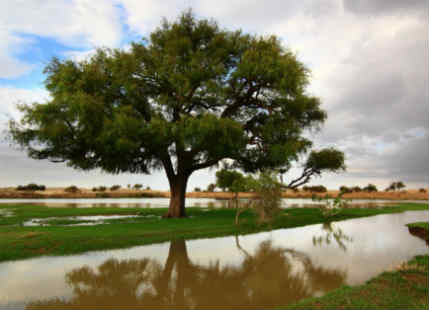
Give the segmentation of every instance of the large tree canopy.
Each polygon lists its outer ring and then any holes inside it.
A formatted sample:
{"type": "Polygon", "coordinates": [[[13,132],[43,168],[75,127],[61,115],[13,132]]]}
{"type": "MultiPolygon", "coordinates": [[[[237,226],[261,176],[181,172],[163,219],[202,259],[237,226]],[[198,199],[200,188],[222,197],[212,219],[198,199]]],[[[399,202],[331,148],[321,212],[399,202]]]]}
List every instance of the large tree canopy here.
{"type": "Polygon", "coordinates": [[[212,166],[224,159],[231,159],[235,166],[250,172],[265,168],[287,167],[310,149],[312,142],[302,136],[303,130],[319,127],[327,116],[320,106],[320,100],[305,93],[309,80],[309,71],[290,50],[284,48],[276,36],[262,37],[222,29],[213,21],[196,19],[192,12],[185,12],[174,22],[165,21],[147,39],[132,44],[131,50],[100,49],[89,60],[79,61],[53,59],[45,69],[46,86],[52,98],[47,102],[28,104],[19,106],[24,116],[19,122],[10,121],[10,129],[13,139],[26,149],[30,157],[66,163],[72,167],[85,170],[97,168],[113,173],[127,172],[148,173],[155,169],[164,169],[170,182],[171,198],[168,216],[179,217],[185,215],[184,203],[187,180],[194,171],[212,166]]]}

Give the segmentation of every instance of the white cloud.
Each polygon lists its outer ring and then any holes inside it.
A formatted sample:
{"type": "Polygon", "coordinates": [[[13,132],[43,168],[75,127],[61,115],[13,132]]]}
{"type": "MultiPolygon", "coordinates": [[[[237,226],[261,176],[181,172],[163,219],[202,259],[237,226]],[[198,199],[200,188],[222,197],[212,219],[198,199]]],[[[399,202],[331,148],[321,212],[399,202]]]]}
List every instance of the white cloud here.
{"type": "Polygon", "coordinates": [[[20,47],[29,48],[29,44],[23,45],[21,34],[52,38],[66,45],[74,47],[84,47],[91,48],[95,46],[101,46],[116,47],[120,43],[122,28],[118,9],[113,2],[101,0],[75,0],[71,1],[65,0],[27,0],[23,1],[0,1],[0,77],[7,78],[15,78],[31,69],[31,65],[18,60],[16,56],[16,49],[20,47]]]}
{"type": "Polygon", "coordinates": [[[49,94],[46,90],[41,88],[35,89],[24,89],[12,87],[0,87],[0,128],[11,118],[17,119],[20,116],[19,112],[16,108],[16,104],[20,103],[43,102],[49,98],[49,94]]]}

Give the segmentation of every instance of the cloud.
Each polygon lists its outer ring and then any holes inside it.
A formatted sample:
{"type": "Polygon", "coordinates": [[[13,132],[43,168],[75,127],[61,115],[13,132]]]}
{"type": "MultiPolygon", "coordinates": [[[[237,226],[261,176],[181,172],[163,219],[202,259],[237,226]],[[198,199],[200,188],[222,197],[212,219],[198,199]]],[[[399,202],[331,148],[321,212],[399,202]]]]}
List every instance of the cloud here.
{"type": "MultiPolygon", "coordinates": [[[[10,1],[0,5],[0,40],[0,66],[0,77],[13,78],[31,69],[32,64],[23,62],[17,55],[22,51],[26,51],[39,43],[19,34],[26,33],[53,38],[68,46],[79,47],[82,51],[65,52],[65,56],[77,60],[85,59],[92,54],[94,46],[119,46],[125,29],[130,32],[125,35],[132,37],[149,35],[160,23],[163,16],[172,21],[184,10],[191,7],[198,18],[214,18],[225,29],[242,29],[246,32],[261,34],[275,34],[281,38],[284,45],[297,52],[299,58],[312,69],[312,78],[309,92],[321,98],[324,107],[328,112],[328,119],[322,131],[314,137],[316,147],[335,146],[343,150],[347,158],[348,172],[340,175],[328,175],[314,181],[334,187],[343,184],[359,182],[362,186],[370,182],[386,185],[391,181],[398,179],[420,186],[428,182],[428,139],[429,135],[428,50],[427,3],[419,0],[401,1],[388,0],[366,1],[351,0],[295,1],[272,0],[268,3],[254,0],[248,1],[218,1],[198,0],[161,2],[152,0],[77,1],[27,1],[25,6],[10,1]]],[[[39,90],[30,91],[12,88],[1,88],[0,93],[0,124],[2,115],[15,113],[11,102],[40,100],[46,94],[39,90]]],[[[189,189],[195,186],[204,187],[214,180],[213,172],[205,170],[197,173],[190,180],[189,189]]],[[[166,186],[165,179],[157,173],[154,178],[166,186]]],[[[94,175],[94,180],[100,180],[98,173],[88,175],[88,182],[94,175]]],[[[63,175],[76,175],[67,167],[63,175]]]]}
{"type": "Polygon", "coordinates": [[[25,48],[24,52],[29,52],[33,42],[24,42],[26,37],[31,36],[51,38],[64,45],[72,47],[89,48],[96,46],[117,47],[121,41],[122,28],[119,11],[113,2],[98,0],[45,0],[41,1],[33,0],[26,0],[25,3],[20,1],[0,1],[0,78],[15,78],[29,71],[32,66],[20,60],[15,50],[25,48]]]}

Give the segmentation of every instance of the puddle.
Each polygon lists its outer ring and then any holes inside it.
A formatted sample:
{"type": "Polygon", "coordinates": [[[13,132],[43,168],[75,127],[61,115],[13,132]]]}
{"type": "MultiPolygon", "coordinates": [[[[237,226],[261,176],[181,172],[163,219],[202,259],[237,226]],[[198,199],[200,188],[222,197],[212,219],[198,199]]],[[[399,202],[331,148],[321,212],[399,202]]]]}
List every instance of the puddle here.
{"type": "Polygon", "coordinates": [[[179,240],[159,244],[107,251],[89,252],[85,254],[60,257],[43,257],[18,261],[0,263],[0,305],[43,307],[88,307],[92,305],[103,306],[166,307],[183,306],[187,308],[213,307],[244,308],[254,307],[273,308],[293,303],[303,298],[322,295],[342,285],[358,285],[388,269],[421,254],[428,254],[428,248],[424,241],[410,234],[405,223],[429,220],[429,211],[413,211],[399,214],[380,215],[371,217],[260,233],[249,235],[185,241],[179,240]]]}
{"type": "Polygon", "coordinates": [[[23,222],[22,226],[49,226],[53,225],[50,222],[55,223],[54,225],[81,226],[96,225],[105,223],[106,220],[116,219],[133,218],[139,217],[142,218],[149,218],[154,216],[123,215],[108,215],[102,216],[98,215],[96,216],[84,216],[62,217],[54,217],[42,218],[38,219],[36,218],[23,222]],[[57,221],[58,225],[54,222],[57,221]],[[65,221],[71,221],[66,223],[65,221]],[[75,221],[76,223],[72,223],[75,221]]]}

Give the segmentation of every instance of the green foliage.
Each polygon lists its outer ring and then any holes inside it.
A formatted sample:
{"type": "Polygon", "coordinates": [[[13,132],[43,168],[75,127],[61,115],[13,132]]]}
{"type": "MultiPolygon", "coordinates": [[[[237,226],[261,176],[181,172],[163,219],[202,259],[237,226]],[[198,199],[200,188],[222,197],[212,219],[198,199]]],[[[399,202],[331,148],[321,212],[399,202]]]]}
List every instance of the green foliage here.
{"type": "Polygon", "coordinates": [[[348,200],[342,198],[342,193],[335,198],[333,200],[332,198],[328,196],[323,198],[321,197],[313,197],[313,200],[317,201],[324,202],[324,203],[320,208],[321,213],[324,218],[331,218],[336,215],[343,211],[343,209],[347,207],[348,200]]]}
{"type": "MultiPolygon", "coordinates": [[[[9,126],[12,139],[26,150],[31,158],[63,162],[72,167],[85,170],[98,168],[111,173],[148,173],[157,169],[165,169],[173,195],[183,196],[188,178],[194,171],[215,165],[224,159],[232,160],[234,167],[249,172],[289,166],[312,148],[312,142],[303,136],[305,130],[318,129],[326,118],[326,112],[320,108],[320,99],[309,95],[306,90],[309,83],[310,71],[291,50],[284,48],[276,36],[260,36],[225,30],[212,20],[198,19],[190,11],[182,13],[175,22],[164,21],[148,38],[132,43],[130,50],[110,49],[98,49],[90,59],[79,62],[54,58],[45,68],[46,79],[45,84],[51,99],[43,103],[22,104],[18,107],[23,116],[19,121],[11,120],[9,126]]],[[[309,175],[319,175],[323,170],[336,171],[345,167],[343,154],[333,149],[311,152],[305,168],[309,175]]]]}
{"type": "Polygon", "coordinates": [[[224,168],[216,172],[216,186],[220,188],[224,191],[228,191],[236,193],[236,192],[245,191],[247,189],[244,175],[241,173],[237,171],[226,169],[228,168],[224,168]]]}
{"type": "Polygon", "coordinates": [[[199,187],[195,187],[194,190],[194,192],[201,192],[201,188],[199,187]]]}
{"type": "Polygon", "coordinates": [[[105,186],[101,186],[97,187],[93,187],[92,190],[94,192],[102,192],[106,191],[107,187],[105,186]]]}
{"type": "Polygon", "coordinates": [[[390,186],[386,188],[385,191],[395,191],[400,190],[406,187],[404,183],[401,181],[397,181],[399,182],[393,182],[389,185],[390,186]]]}
{"type": "Polygon", "coordinates": [[[369,184],[365,187],[362,190],[362,191],[367,192],[376,192],[378,191],[377,187],[373,184],[369,183],[371,184],[369,184]]]}
{"type": "Polygon", "coordinates": [[[278,181],[275,173],[266,171],[262,173],[261,172],[258,178],[254,184],[255,188],[255,192],[258,194],[258,198],[256,202],[253,207],[259,215],[259,222],[265,222],[270,221],[274,218],[280,213],[281,209],[281,200],[282,196],[281,185],[278,181]]]}
{"type": "Polygon", "coordinates": [[[76,193],[80,192],[79,188],[77,186],[73,185],[69,186],[64,189],[65,192],[72,193],[76,193]]]}
{"type": "Polygon", "coordinates": [[[139,190],[143,188],[143,185],[141,184],[135,184],[133,187],[134,189],[139,190]]]}
{"type": "Polygon", "coordinates": [[[110,187],[110,191],[115,191],[120,189],[121,187],[121,185],[114,185],[110,187]]]}
{"type": "Polygon", "coordinates": [[[214,192],[214,191],[216,188],[216,184],[212,183],[210,183],[207,187],[207,192],[214,192]]]}
{"type": "Polygon", "coordinates": [[[303,186],[303,188],[302,189],[307,192],[322,193],[327,192],[327,188],[325,186],[321,185],[318,185],[314,186],[303,186]]]}
{"type": "Polygon", "coordinates": [[[38,185],[34,183],[30,183],[27,185],[21,185],[17,186],[16,190],[21,191],[43,191],[47,188],[46,187],[45,185],[38,185]]]}

